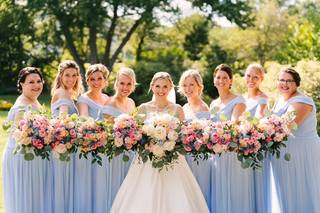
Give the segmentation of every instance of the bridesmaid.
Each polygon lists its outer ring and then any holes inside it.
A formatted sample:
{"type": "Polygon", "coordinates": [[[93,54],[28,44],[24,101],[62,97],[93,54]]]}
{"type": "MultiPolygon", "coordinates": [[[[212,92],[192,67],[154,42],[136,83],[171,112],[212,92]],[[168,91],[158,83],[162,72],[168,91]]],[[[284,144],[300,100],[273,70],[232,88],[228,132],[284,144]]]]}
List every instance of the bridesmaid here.
{"type": "Polygon", "coordinates": [[[316,130],[317,121],[316,116],[316,108],[312,99],[297,91],[301,80],[298,72],[291,68],[280,71],[277,87],[281,96],[276,103],[274,109],[274,113],[278,115],[282,115],[290,111],[294,110],[296,114],[294,121],[299,127],[293,132],[293,136],[288,139],[286,150],[282,150],[291,154],[291,160],[288,162],[283,159],[273,159],[271,160],[278,195],[282,212],[298,213],[303,212],[320,212],[320,187],[319,183],[320,173],[319,155],[320,151],[320,139],[316,130]]]}
{"type": "MultiPolygon", "coordinates": [[[[245,78],[247,86],[248,91],[248,95],[246,99],[246,104],[247,108],[246,111],[250,112],[252,116],[258,117],[259,118],[263,117],[267,108],[268,98],[266,94],[261,91],[260,85],[263,80],[264,76],[264,70],[262,66],[258,64],[250,64],[247,68],[245,74],[245,78]]],[[[263,163],[262,170],[256,170],[252,173],[254,173],[254,184],[256,208],[258,212],[264,213],[271,212],[271,184],[270,179],[271,177],[270,160],[269,158],[265,158],[263,163]]]]}
{"type": "MultiPolygon", "coordinates": [[[[186,97],[188,102],[183,106],[183,111],[187,120],[198,119],[210,119],[209,107],[201,98],[202,92],[204,87],[202,78],[199,72],[191,69],[184,72],[181,77],[179,83],[179,92],[186,97]]],[[[206,200],[208,206],[210,210],[211,208],[210,204],[211,198],[211,170],[213,161],[210,159],[202,161],[197,164],[191,156],[187,156],[186,159],[194,175],[198,182],[206,200]]]]}
{"type": "MultiPolygon", "coordinates": [[[[110,171],[109,164],[107,158],[103,157],[102,166],[95,164],[91,164],[91,159],[89,156],[88,159],[77,159],[75,167],[75,181],[74,199],[75,212],[107,212],[111,205],[110,196],[110,179],[109,181],[110,171]]],[[[88,91],[81,95],[78,99],[78,104],[79,114],[82,116],[88,116],[98,120],[103,120],[103,113],[102,111],[105,103],[109,101],[109,97],[101,92],[108,84],[107,80],[109,75],[109,71],[103,64],[95,64],[88,67],[86,74],[86,81],[88,85],[88,91]]]]}
{"type": "MultiPolygon", "coordinates": [[[[52,94],[51,106],[52,116],[57,118],[62,114],[66,114],[70,115],[78,112],[74,102],[82,91],[82,83],[79,66],[73,61],[68,60],[59,64],[58,70],[58,74],[55,79],[53,83],[51,94],[52,94]]],[[[69,162],[61,162],[60,160],[53,157],[52,159],[54,170],[54,174],[53,178],[54,182],[54,212],[72,212],[74,207],[73,206],[73,188],[74,166],[74,156],[72,156],[69,162]]]]}
{"type": "MultiPolygon", "coordinates": [[[[134,72],[131,68],[123,67],[118,71],[115,82],[114,87],[115,91],[115,95],[111,97],[109,102],[105,106],[103,112],[106,120],[113,122],[114,118],[115,118],[124,113],[129,114],[133,112],[135,108],[135,102],[131,98],[127,97],[134,91],[136,83],[136,77],[134,72]]],[[[127,173],[131,163],[133,155],[130,155],[129,163],[122,160],[122,154],[112,159],[110,163],[110,172],[111,192],[110,199],[112,203],[127,173]]]]}
{"type": "MultiPolygon", "coordinates": [[[[215,210],[212,212],[221,212],[226,213],[231,212],[245,213],[256,212],[254,204],[254,192],[253,171],[249,169],[243,169],[235,154],[233,153],[225,153],[220,157],[215,157],[215,169],[212,175],[214,176],[212,186],[213,195],[212,204],[215,210]]],[[[219,120],[221,114],[225,115],[230,120],[237,122],[240,115],[246,110],[245,99],[241,96],[237,96],[231,92],[232,78],[232,70],[228,65],[220,64],[215,70],[213,74],[214,80],[214,85],[218,90],[219,98],[213,101],[210,106],[210,111],[215,113],[212,119],[215,121],[219,120]]]]}
{"type": "MultiPolygon", "coordinates": [[[[16,143],[12,135],[10,135],[9,140],[4,151],[3,162],[3,172],[4,206],[5,212],[9,213],[14,212],[33,213],[52,212],[52,197],[53,192],[52,183],[52,165],[50,161],[44,160],[38,157],[31,161],[25,161],[23,155],[19,154],[14,155],[13,153],[16,143]]],[[[30,110],[40,110],[41,106],[37,99],[42,92],[44,81],[41,73],[39,69],[34,67],[27,67],[22,69],[19,73],[17,85],[18,91],[22,93],[17,99],[8,114],[8,120],[13,121],[15,126],[23,116],[23,112],[30,110]]]]}

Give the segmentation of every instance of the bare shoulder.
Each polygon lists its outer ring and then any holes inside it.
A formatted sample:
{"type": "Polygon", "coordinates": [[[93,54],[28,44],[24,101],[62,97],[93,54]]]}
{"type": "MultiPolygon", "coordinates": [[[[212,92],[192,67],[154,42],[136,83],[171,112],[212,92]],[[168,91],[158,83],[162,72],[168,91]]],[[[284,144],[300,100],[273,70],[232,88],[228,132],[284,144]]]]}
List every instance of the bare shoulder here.
{"type": "Polygon", "coordinates": [[[183,107],[181,105],[177,104],[172,104],[173,108],[177,111],[183,111],[183,107]]]}
{"type": "Polygon", "coordinates": [[[145,112],[147,107],[152,105],[151,102],[147,102],[145,103],[141,103],[143,104],[139,105],[138,110],[140,112],[145,112]]]}
{"type": "Polygon", "coordinates": [[[199,107],[199,111],[203,112],[208,111],[209,111],[209,108],[207,104],[203,101],[201,105],[199,107]]]}
{"type": "Polygon", "coordinates": [[[128,102],[130,105],[131,106],[135,107],[136,106],[134,100],[130,98],[128,98],[128,102]]]}
{"type": "Polygon", "coordinates": [[[51,103],[54,103],[60,99],[70,99],[70,97],[66,90],[62,89],[64,88],[61,88],[57,89],[54,93],[52,97],[51,103]]]}
{"type": "Polygon", "coordinates": [[[260,95],[261,99],[262,98],[268,99],[268,97],[263,91],[260,95]]]}

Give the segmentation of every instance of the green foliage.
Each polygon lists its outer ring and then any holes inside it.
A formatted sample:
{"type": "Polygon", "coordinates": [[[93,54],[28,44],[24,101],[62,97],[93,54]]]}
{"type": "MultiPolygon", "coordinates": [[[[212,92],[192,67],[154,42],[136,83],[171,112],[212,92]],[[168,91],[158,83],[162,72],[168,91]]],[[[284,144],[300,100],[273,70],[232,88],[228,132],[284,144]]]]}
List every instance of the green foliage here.
{"type": "Polygon", "coordinates": [[[24,43],[28,41],[28,37],[33,35],[33,30],[32,21],[27,12],[20,7],[12,5],[9,0],[5,0],[0,3],[0,57],[0,65],[1,69],[0,76],[0,88],[2,92],[6,85],[11,85],[12,89],[11,90],[15,91],[15,86],[12,87],[16,83],[18,71],[28,62],[29,52],[24,48],[24,43]]]}
{"type": "Polygon", "coordinates": [[[243,28],[251,25],[253,20],[253,18],[251,14],[251,8],[248,3],[249,2],[239,0],[231,1],[209,0],[187,0],[191,2],[193,6],[198,8],[207,14],[208,14],[209,18],[213,17],[215,15],[226,17],[228,20],[234,23],[243,28]]]}
{"type": "Polygon", "coordinates": [[[287,34],[286,40],[284,44],[279,52],[279,57],[280,62],[285,63],[294,64],[303,59],[311,60],[320,59],[320,49],[319,51],[320,42],[319,38],[320,34],[320,29],[317,31],[314,24],[307,21],[303,21],[303,23],[294,23],[290,26],[290,30],[287,34]]]}
{"type": "Polygon", "coordinates": [[[204,48],[207,43],[208,45],[208,43],[209,21],[205,19],[198,22],[197,22],[193,25],[191,30],[185,37],[185,39],[183,45],[185,51],[189,59],[194,60],[199,60],[201,57],[201,53],[204,48]]]}

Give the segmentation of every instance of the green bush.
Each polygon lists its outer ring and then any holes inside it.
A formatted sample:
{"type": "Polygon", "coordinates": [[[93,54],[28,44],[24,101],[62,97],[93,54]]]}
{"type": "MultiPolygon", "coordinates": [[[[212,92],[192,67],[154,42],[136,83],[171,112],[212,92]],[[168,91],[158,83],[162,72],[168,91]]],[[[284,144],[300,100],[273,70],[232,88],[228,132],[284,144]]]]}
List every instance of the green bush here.
{"type": "Polygon", "coordinates": [[[13,105],[11,102],[4,100],[0,100],[0,110],[5,110],[6,111],[10,109],[13,105]]]}

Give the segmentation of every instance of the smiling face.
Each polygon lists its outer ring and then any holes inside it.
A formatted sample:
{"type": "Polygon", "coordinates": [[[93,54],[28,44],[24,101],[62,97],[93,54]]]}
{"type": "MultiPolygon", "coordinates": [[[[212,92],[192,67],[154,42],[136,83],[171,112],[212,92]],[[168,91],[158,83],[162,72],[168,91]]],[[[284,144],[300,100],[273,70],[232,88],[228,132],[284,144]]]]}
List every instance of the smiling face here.
{"type": "Polygon", "coordinates": [[[280,72],[278,82],[277,87],[280,93],[284,96],[289,97],[297,91],[297,86],[295,82],[293,76],[288,73],[284,72],[280,72]]]}
{"type": "Polygon", "coordinates": [[[227,73],[228,72],[221,71],[223,70],[219,70],[215,73],[214,78],[214,86],[219,90],[229,90],[231,86],[232,82],[232,80],[227,73]]]}
{"type": "Polygon", "coordinates": [[[41,93],[43,88],[43,82],[41,78],[38,74],[34,73],[33,73],[26,76],[25,81],[20,83],[22,88],[22,92],[25,96],[30,97],[37,99],[41,93]]]}
{"type": "Polygon", "coordinates": [[[97,71],[90,74],[90,76],[88,78],[88,82],[87,82],[90,89],[91,90],[95,90],[100,91],[106,87],[107,85],[107,81],[104,77],[103,73],[99,71],[97,71]]]}
{"type": "Polygon", "coordinates": [[[185,79],[182,84],[182,91],[184,95],[188,98],[191,98],[195,96],[199,96],[201,94],[201,90],[202,88],[198,84],[194,78],[195,77],[190,76],[186,78],[185,79]]]}
{"type": "Polygon", "coordinates": [[[134,88],[134,83],[133,79],[126,75],[122,74],[121,76],[120,74],[117,80],[117,83],[115,89],[116,87],[116,91],[119,96],[127,97],[133,92],[134,88]]]}
{"type": "Polygon", "coordinates": [[[155,80],[151,88],[155,97],[161,98],[165,98],[167,97],[172,86],[169,80],[162,78],[158,78],[160,79],[155,80]]]}
{"type": "Polygon", "coordinates": [[[78,71],[74,68],[68,68],[64,70],[61,78],[62,83],[67,90],[70,89],[74,88],[75,85],[77,81],[78,77],[78,71]]]}
{"type": "Polygon", "coordinates": [[[263,77],[260,71],[255,69],[247,69],[245,73],[245,78],[247,86],[250,89],[258,89],[263,79],[263,77]]]}

